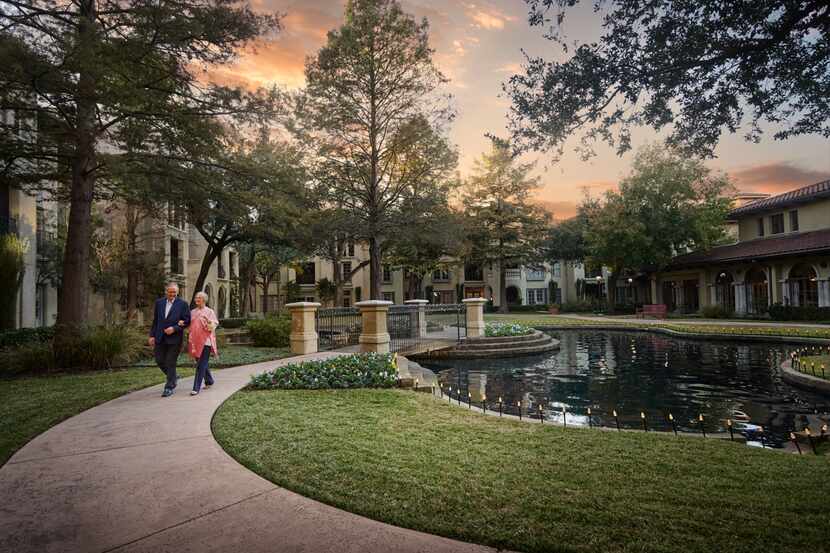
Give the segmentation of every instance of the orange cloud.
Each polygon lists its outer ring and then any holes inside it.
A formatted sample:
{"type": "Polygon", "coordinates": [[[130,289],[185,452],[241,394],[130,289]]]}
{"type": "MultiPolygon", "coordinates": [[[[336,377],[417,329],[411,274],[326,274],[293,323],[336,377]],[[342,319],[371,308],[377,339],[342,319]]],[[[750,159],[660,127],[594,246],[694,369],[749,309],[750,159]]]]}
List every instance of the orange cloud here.
{"type": "Polygon", "coordinates": [[[787,161],[756,165],[735,171],[729,174],[735,181],[739,190],[750,192],[760,192],[774,194],[778,194],[822,181],[830,178],[830,174],[826,171],[807,169],[798,166],[793,162],[787,161]]]}

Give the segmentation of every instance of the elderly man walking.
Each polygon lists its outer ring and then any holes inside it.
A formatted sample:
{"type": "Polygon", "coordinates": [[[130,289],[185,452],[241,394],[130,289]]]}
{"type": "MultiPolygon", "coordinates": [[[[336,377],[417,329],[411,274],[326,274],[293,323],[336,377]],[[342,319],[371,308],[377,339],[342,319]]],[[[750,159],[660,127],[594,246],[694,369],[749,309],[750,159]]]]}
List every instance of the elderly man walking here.
{"type": "Polygon", "coordinates": [[[189,305],[183,300],[178,297],[179,288],[177,282],[171,282],[166,285],[166,297],[158,299],[155,303],[153,321],[149,335],[149,343],[154,349],[156,363],[166,376],[166,382],[162,397],[168,397],[172,395],[177,383],[176,367],[179,354],[181,350],[185,328],[189,326],[191,319],[189,305]]]}

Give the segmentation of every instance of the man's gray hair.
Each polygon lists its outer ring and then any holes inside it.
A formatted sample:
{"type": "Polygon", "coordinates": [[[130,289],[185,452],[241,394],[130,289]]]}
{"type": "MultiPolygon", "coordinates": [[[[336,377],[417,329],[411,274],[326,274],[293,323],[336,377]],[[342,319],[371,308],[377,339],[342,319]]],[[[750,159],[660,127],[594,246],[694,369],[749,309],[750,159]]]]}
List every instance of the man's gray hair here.
{"type": "Polygon", "coordinates": [[[175,287],[178,292],[179,288],[179,284],[175,281],[170,281],[166,284],[165,289],[165,290],[170,288],[171,287],[175,287]]]}

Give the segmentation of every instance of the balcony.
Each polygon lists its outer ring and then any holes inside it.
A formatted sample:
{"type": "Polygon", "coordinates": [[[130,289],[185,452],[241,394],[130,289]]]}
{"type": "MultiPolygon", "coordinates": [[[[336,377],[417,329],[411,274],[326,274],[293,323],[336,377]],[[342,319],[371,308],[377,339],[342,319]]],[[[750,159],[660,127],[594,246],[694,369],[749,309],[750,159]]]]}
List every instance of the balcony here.
{"type": "Polygon", "coordinates": [[[170,262],[170,270],[172,274],[180,275],[184,275],[184,260],[180,257],[171,257],[170,262]]]}
{"type": "Polygon", "coordinates": [[[546,274],[545,270],[534,269],[532,270],[527,270],[527,277],[526,277],[528,281],[541,281],[545,280],[545,276],[546,274]]]}
{"type": "Polygon", "coordinates": [[[512,268],[505,270],[505,275],[506,279],[511,280],[521,280],[521,269],[516,269],[512,268]]]}

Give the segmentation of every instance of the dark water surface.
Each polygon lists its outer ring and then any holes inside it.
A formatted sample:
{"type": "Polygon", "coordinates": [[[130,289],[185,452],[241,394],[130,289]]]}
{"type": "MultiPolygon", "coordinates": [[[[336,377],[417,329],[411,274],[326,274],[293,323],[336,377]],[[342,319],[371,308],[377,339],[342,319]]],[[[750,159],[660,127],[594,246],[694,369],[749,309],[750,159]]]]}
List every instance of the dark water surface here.
{"type": "Polygon", "coordinates": [[[760,445],[758,428],[763,426],[766,445],[780,445],[794,428],[799,430],[809,423],[814,431],[830,419],[830,399],[792,387],[780,378],[778,363],[796,345],[755,342],[686,340],[645,332],[563,330],[549,333],[561,342],[561,350],[542,355],[504,359],[425,361],[420,363],[436,372],[445,391],[451,386],[454,398],[460,388],[462,398],[480,406],[484,398],[488,409],[498,410],[500,397],[505,411],[516,415],[519,401],[524,416],[538,417],[540,405],[545,419],[570,425],[588,425],[588,407],[593,425],[616,426],[612,411],[617,410],[620,426],[624,428],[642,428],[641,412],[645,413],[648,429],[672,431],[667,414],[672,413],[680,432],[700,432],[699,414],[703,414],[706,433],[726,432],[726,419],[733,419],[735,432],[747,435],[753,445],[760,445]]]}

